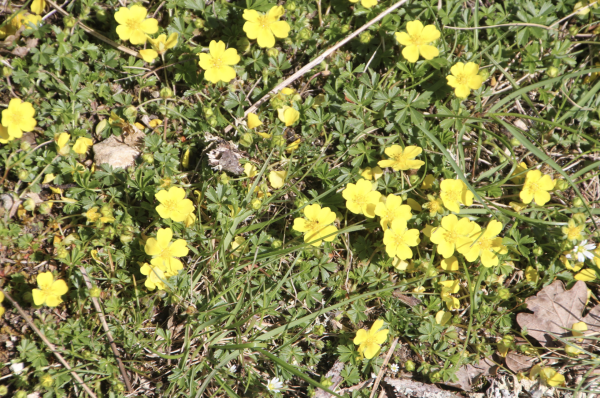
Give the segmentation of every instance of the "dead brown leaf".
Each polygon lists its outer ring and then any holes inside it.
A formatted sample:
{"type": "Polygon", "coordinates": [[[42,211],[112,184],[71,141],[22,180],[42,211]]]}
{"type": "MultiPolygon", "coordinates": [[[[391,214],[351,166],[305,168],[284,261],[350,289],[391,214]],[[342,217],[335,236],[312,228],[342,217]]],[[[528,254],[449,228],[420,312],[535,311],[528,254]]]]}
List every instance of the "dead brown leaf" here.
{"type": "Polygon", "coordinates": [[[564,284],[560,281],[556,281],[541,290],[535,297],[529,297],[526,301],[527,306],[534,314],[521,313],[517,315],[517,321],[522,328],[526,328],[529,335],[533,337],[540,342],[543,346],[556,344],[556,340],[551,336],[568,336],[572,333],[567,329],[571,329],[573,324],[580,321],[587,301],[587,288],[585,282],[579,281],[569,290],[565,290],[564,284]]]}
{"type": "Polygon", "coordinates": [[[483,358],[476,364],[470,364],[463,366],[455,373],[458,378],[458,382],[444,382],[444,384],[467,391],[471,391],[473,383],[481,376],[493,376],[496,374],[498,367],[490,358],[483,358]]]}
{"type": "Polygon", "coordinates": [[[16,46],[11,52],[11,54],[12,54],[21,58],[22,58],[27,55],[30,49],[27,47],[16,46]]]}
{"type": "Polygon", "coordinates": [[[509,352],[506,357],[505,362],[506,360],[506,366],[511,370],[516,373],[528,370],[532,367],[535,361],[535,358],[513,352],[509,352]]]}

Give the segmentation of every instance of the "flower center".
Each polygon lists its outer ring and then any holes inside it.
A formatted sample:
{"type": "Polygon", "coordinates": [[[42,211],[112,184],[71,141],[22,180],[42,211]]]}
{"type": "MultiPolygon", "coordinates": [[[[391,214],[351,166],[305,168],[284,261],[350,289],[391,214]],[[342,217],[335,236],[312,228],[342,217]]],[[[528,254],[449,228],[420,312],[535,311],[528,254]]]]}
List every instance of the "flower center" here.
{"type": "Polygon", "coordinates": [[[418,46],[423,45],[427,43],[427,41],[423,40],[421,36],[421,35],[416,34],[411,36],[412,44],[418,46]]]}
{"type": "Polygon", "coordinates": [[[397,154],[393,156],[393,159],[397,162],[398,162],[401,168],[405,168],[406,167],[407,159],[405,155],[403,154],[397,154]]]}
{"type": "Polygon", "coordinates": [[[446,242],[453,244],[456,242],[457,238],[457,234],[456,232],[452,230],[453,231],[446,231],[444,234],[444,238],[446,242]]]}
{"type": "Polygon", "coordinates": [[[319,220],[308,220],[306,224],[307,229],[312,232],[318,232],[320,229],[320,224],[319,220]]]}
{"type": "Polygon", "coordinates": [[[355,202],[360,205],[364,205],[367,204],[367,199],[365,194],[363,193],[356,193],[354,197],[354,202],[355,202]]]}
{"type": "Polygon", "coordinates": [[[173,200],[166,200],[164,204],[163,205],[170,211],[175,211],[177,207],[177,201],[173,200]]]}
{"type": "Polygon", "coordinates": [[[436,212],[440,209],[440,205],[438,201],[434,200],[434,201],[429,202],[429,207],[430,211],[436,212]]]}
{"type": "Polygon", "coordinates": [[[15,110],[10,113],[9,114],[9,120],[13,121],[12,122],[11,124],[16,124],[20,123],[23,118],[21,113],[17,110],[15,110]]]}
{"type": "Polygon", "coordinates": [[[212,64],[212,68],[219,69],[221,69],[223,65],[223,62],[221,58],[220,57],[218,58],[213,58],[211,62],[212,64]]]}
{"type": "Polygon", "coordinates": [[[134,30],[139,30],[140,28],[140,23],[139,19],[133,18],[129,18],[125,24],[129,29],[134,30]]]}
{"type": "Polygon", "coordinates": [[[481,237],[476,243],[478,246],[479,244],[480,249],[485,251],[486,250],[490,250],[492,246],[492,239],[481,237]]]}
{"type": "Polygon", "coordinates": [[[165,261],[173,257],[170,252],[170,251],[169,247],[165,247],[160,253],[158,257],[165,261]]]}
{"type": "Polygon", "coordinates": [[[396,246],[400,246],[405,245],[404,236],[399,234],[395,234],[394,239],[394,245],[396,246]]]}
{"type": "Polygon", "coordinates": [[[454,202],[459,201],[460,197],[461,191],[455,190],[448,190],[450,191],[445,191],[444,193],[446,197],[449,201],[454,202]]]}
{"type": "Polygon", "coordinates": [[[538,192],[540,189],[538,183],[534,182],[533,182],[529,184],[529,190],[533,193],[538,192]]]}
{"type": "Polygon", "coordinates": [[[455,76],[458,83],[458,84],[463,85],[468,85],[469,75],[461,73],[459,73],[459,74],[455,76]]]}
{"type": "Polygon", "coordinates": [[[261,15],[258,19],[258,23],[262,29],[269,29],[271,23],[266,15],[262,16],[261,15]]]}

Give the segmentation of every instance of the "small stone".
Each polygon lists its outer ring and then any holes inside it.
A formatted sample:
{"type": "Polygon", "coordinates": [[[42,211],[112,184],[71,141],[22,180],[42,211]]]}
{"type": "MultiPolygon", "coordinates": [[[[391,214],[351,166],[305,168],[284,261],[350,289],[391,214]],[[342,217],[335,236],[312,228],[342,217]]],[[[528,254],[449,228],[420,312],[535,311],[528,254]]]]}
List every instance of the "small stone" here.
{"type": "Polygon", "coordinates": [[[126,168],[132,166],[134,163],[136,158],[140,155],[140,151],[134,147],[127,144],[139,144],[140,139],[144,139],[137,134],[135,138],[128,137],[123,141],[121,141],[121,137],[112,136],[101,142],[93,146],[94,158],[95,165],[108,164],[114,168],[126,168]]]}

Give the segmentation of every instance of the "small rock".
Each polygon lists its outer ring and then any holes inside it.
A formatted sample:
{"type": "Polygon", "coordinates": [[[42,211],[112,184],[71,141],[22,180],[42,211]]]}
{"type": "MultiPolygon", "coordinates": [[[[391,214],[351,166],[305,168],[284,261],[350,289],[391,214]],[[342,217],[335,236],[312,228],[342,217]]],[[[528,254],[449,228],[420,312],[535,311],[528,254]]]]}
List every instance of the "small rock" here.
{"type": "Polygon", "coordinates": [[[134,164],[135,160],[140,154],[139,150],[121,141],[120,137],[111,136],[107,139],[93,146],[95,165],[108,164],[114,168],[126,168],[131,166],[134,164]]]}

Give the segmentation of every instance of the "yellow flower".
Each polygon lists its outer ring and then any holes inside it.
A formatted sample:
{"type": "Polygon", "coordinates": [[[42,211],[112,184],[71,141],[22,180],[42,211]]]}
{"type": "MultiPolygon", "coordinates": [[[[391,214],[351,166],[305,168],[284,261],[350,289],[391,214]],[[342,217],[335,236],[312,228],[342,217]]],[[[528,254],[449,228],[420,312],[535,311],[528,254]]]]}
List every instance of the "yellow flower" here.
{"type": "Polygon", "coordinates": [[[413,292],[418,293],[424,293],[426,290],[423,286],[419,286],[415,288],[414,287],[413,292]]]}
{"type": "Polygon", "coordinates": [[[521,162],[516,168],[510,179],[513,183],[518,184],[522,184],[525,179],[525,172],[527,171],[528,167],[526,163],[525,162],[521,162]]]}
{"type": "Polygon", "coordinates": [[[437,312],[435,317],[436,323],[443,326],[444,325],[448,323],[452,317],[452,315],[450,312],[446,312],[442,310],[437,312]]]}
{"type": "Polygon", "coordinates": [[[94,143],[93,142],[92,140],[86,137],[79,137],[73,146],[73,151],[77,153],[78,154],[85,154],[90,146],[94,143]]]}
{"type": "Polygon", "coordinates": [[[161,34],[155,39],[148,37],[147,38],[151,45],[153,49],[144,49],[139,51],[142,58],[147,62],[153,62],[155,58],[165,53],[169,49],[173,48],[177,45],[178,39],[178,33],[173,32],[167,39],[166,34],[161,34]]]}
{"type": "Polygon", "coordinates": [[[532,170],[527,173],[524,185],[522,190],[520,193],[520,197],[524,204],[528,204],[535,200],[535,203],[540,206],[544,206],[550,199],[550,195],[548,192],[554,189],[556,182],[548,175],[543,174],[538,170],[532,170]]]}
{"type": "Polygon", "coordinates": [[[372,168],[371,167],[367,167],[361,172],[361,176],[365,179],[370,181],[374,179],[375,179],[376,182],[383,174],[383,170],[378,166],[376,166],[372,168]]]}
{"type": "Polygon", "coordinates": [[[236,236],[232,242],[231,243],[231,248],[234,252],[238,252],[242,250],[241,246],[243,245],[246,240],[245,237],[241,236],[236,236]]]}
{"type": "Polygon", "coordinates": [[[359,345],[358,352],[363,355],[367,359],[373,358],[379,351],[382,344],[386,341],[389,330],[387,329],[380,330],[383,326],[383,320],[376,320],[369,331],[362,329],[358,330],[353,341],[355,345],[359,345]]]}
{"type": "Polygon", "coordinates": [[[269,177],[268,177],[272,187],[276,189],[281,188],[285,184],[285,180],[287,176],[287,172],[285,171],[276,171],[274,170],[270,172],[269,177]]]}
{"type": "Polygon", "coordinates": [[[590,12],[592,8],[598,8],[599,4],[600,3],[596,0],[581,0],[574,5],[574,11],[579,15],[586,15],[590,12]],[[586,6],[591,5],[590,8],[586,6]]]}
{"type": "Polygon", "coordinates": [[[162,124],[162,120],[158,119],[153,119],[148,123],[151,128],[154,128],[162,124]]]}
{"type": "Polygon", "coordinates": [[[224,41],[215,42],[217,41],[212,40],[209,45],[209,54],[203,53],[199,54],[199,66],[206,71],[205,74],[205,78],[212,83],[217,83],[221,81],[228,83],[235,78],[236,74],[234,68],[230,65],[235,65],[241,60],[235,48],[226,49],[224,41]]]}
{"type": "Polygon", "coordinates": [[[460,289],[459,282],[458,280],[449,280],[445,281],[439,282],[442,287],[442,295],[445,295],[458,293],[459,289],[460,289]]]}
{"type": "Polygon", "coordinates": [[[155,34],[158,30],[158,21],[153,18],[146,19],[147,14],[147,10],[145,7],[138,5],[134,5],[130,8],[122,7],[115,13],[114,17],[118,24],[116,31],[120,39],[125,41],[129,40],[133,45],[141,44],[145,44],[147,39],[147,34],[155,34]]]}
{"type": "Polygon", "coordinates": [[[441,226],[434,229],[430,238],[433,243],[437,244],[437,252],[445,258],[450,258],[454,253],[456,248],[460,248],[464,246],[469,247],[472,242],[472,240],[470,236],[476,224],[472,222],[467,218],[461,218],[459,221],[456,215],[451,214],[442,218],[441,222],[441,226]]]}
{"type": "Polygon", "coordinates": [[[55,307],[62,303],[61,296],[67,293],[68,289],[66,282],[63,280],[59,279],[55,281],[51,272],[37,274],[37,282],[39,289],[33,289],[32,293],[34,304],[38,306],[45,304],[50,307],[55,307]]]}
{"type": "Polygon", "coordinates": [[[328,207],[321,208],[319,204],[314,204],[304,207],[304,214],[306,218],[295,218],[293,228],[296,231],[304,233],[304,241],[308,243],[309,241],[314,246],[320,246],[323,240],[327,242],[335,240],[337,228],[331,224],[335,221],[336,217],[335,213],[328,207]]]}
{"type": "Polygon", "coordinates": [[[600,267],[600,245],[592,252],[594,253],[594,257],[592,260],[594,264],[598,267],[600,267]]]}
{"type": "Polygon", "coordinates": [[[297,110],[291,107],[285,106],[285,107],[278,109],[278,117],[281,121],[285,123],[286,127],[292,126],[299,118],[300,114],[297,110]]]}
{"type": "Polygon", "coordinates": [[[256,176],[257,174],[257,168],[253,164],[248,162],[244,166],[244,173],[250,178],[252,178],[256,176]]]}
{"type": "Polygon", "coordinates": [[[575,337],[580,337],[584,336],[584,332],[588,330],[588,325],[584,322],[578,322],[573,324],[571,329],[573,329],[572,334],[575,337]]]}
{"type": "Polygon", "coordinates": [[[378,161],[378,165],[383,168],[388,167],[392,167],[394,171],[414,169],[412,170],[417,170],[425,163],[422,161],[413,159],[422,153],[422,148],[415,146],[409,146],[403,149],[400,145],[393,145],[390,147],[386,148],[384,152],[392,159],[378,161]]]}
{"type": "Polygon", "coordinates": [[[10,136],[8,133],[8,129],[0,124],[0,143],[5,144],[14,139],[14,137],[10,136]]]}
{"type": "Polygon", "coordinates": [[[45,8],[46,4],[45,0],[33,0],[30,7],[32,12],[39,15],[43,13],[45,8]]]}
{"type": "Polygon", "coordinates": [[[442,299],[446,305],[447,309],[450,310],[456,310],[460,309],[460,302],[457,298],[450,296],[443,296],[442,299]]]}
{"type": "Polygon", "coordinates": [[[253,113],[249,113],[247,117],[247,124],[248,128],[253,129],[263,124],[262,122],[257,115],[253,113]]]}
{"type": "Polygon", "coordinates": [[[561,230],[565,236],[565,239],[573,241],[583,240],[582,230],[583,231],[586,225],[576,225],[575,221],[572,219],[568,221],[568,225],[561,228],[561,230]]]}
{"type": "Polygon", "coordinates": [[[153,256],[151,263],[152,265],[162,270],[165,274],[168,277],[176,275],[180,269],[183,269],[183,263],[177,258],[180,257],[186,256],[189,252],[186,241],[182,239],[178,239],[171,243],[171,241],[173,234],[171,228],[161,229],[160,228],[157,233],[157,238],[149,238],[146,242],[144,249],[147,255],[153,256]]]}
{"type": "Polygon", "coordinates": [[[144,263],[140,270],[141,273],[148,276],[145,281],[145,285],[149,290],[153,290],[158,287],[159,290],[165,290],[166,288],[165,282],[166,277],[163,271],[159,267],[146,263],[144,263]]]}
{"type": "Polygon", "coordinates": [[[433,175],[429,174],[428,173],[424,179],[421,186],[421,189],[428,190],[432,188],[434,181],[435,183],[435,178],[433,175]]]}
{"type": "Polygon", "coordinates": [[[597,277],[595,270],[587,268],[581,271],[574,276],[575,279],[581,281],[587,282],[595,280],[597,277]]]}
{"type": "Polygon", "coordinates": [[[67,144],[70,138],[70,134],[66,133],[67,132],[63,132],[55,136],[55,140],[58,148],[58,152],[59,154],[65,156],[69,154],[70,148],[67,144]]]}
{"type": "Polygon", "coordinates": [[[299,139],[295,141],[288,145],[287,144],[286,151],[287,153],[291,153],[299,148],[299,147],[301,140],[302,139],[299,139]]]}
{"type": "Polygon", "coordinates": [[[185,220],[183,222],[184,226],[188,228],[192,226],[195,222],[196,220],[196,216],[193,211],[190,213],[189,213],[185,220]]]}
{"type": "Polygon", "coordinates": [[[441,191],[440,195],[444,205],[447,209],[456,213],[460,212],[460,204],[467,206],[471,206],[473,203],[473,194],[462,180],[456,180],[444,179],[440,185],[441,191]]]}
{"type": "Polygon", "coordinates": [[[440,33],[434,25],[430,25],[424,26],[420,21],[416,20],[407,23],[407,32],[396,32],[395,35],[398,42],[402,45],[407,46],[402,50],[402,54],[406,60],[412,63],[416,63],[420,55],[427,60],[430,60],[439,55],[439,50],[435,47],[428,44],[436,40],[440,37],[440,33]]]}
{"type": "Polygon", "coordinates": [[[37,124],[36,120],[34,119],[35,111],[31,103],[27,102],[23,102],[18,98],[12,98],[9,103],[8,108],[2,111],[2,126],[7,127],[7,133],[10,138],[6,139],[9,141],[15,138],[21,138],[24,131],[25,132],[29,132],[33,130],[37,124]]]}
{"type": "Polygon", "coordinates": [[[539,375],[543,382],[549,386],[556,387],[565,385],[565,377],[552,368],[550,367],[543,367],[540,372],[539,375]]]}
{"type": "Polygon", "coordinates": [[[287,22],[278,20],[286,13],[283,6],[278,5],[271,8],[266,14],[262,14],[254,10],[244,9],[243,17],[246,21],[243,27],[244,32],[246,32],[248,38],[252,40],[257,39],[258,46],[265,48],[272,48],[275,44],[275,37],[280,38],[287,38],[290,30],[290,26],[287,22]]]}
{"type": "Polygon", "coordinates": [[[193,202],[189,199],[185,199],[185,189],[178,187],[172,187],[168,190],[163,190],[159,191],[155,194],[155,198],[161,203],[155,208],[162,219],[171,219],[176,222],[183,222],[194,210],[193,202]]]}
{"type": "Polygon", "coordinates": [[[0,39],[4,39],[8,36],[13,35],[24,25],[30,27],[31,25],[38,26],[40,25],[42,20],[40,15],[35,15],[31,14],[21,11],[15,15],[9,23],[4,25],[0,30],[0,39]]]}
{"type": "MultiPolygon", "coordinates": [[[[401,219],[406,221],[410,220],[412,216],[410,205],[402,205],[403,202],[401,196],[390,194],[385,201],[380,201],[375,208],[375,214],[381,218],[380,223],[383,229],[386,230],[393,221],[397,219],[401,219]]],[[[384,197],[380,198],[384,200],[384,197]]]]}
{"type": "Polygon", "coordinates": [[[426,203],[422,206],[430,211],[430,216],[434,217],[437,213],[438,213],[442,214],[444,211],[442,198],[436,198],[432,195],[427,195],[429,202],[426,203]]]}
{"type": "Polygon", "coordinates": [[[181,164],[184,169],[186,169],[189,167],[190,155],[190,150],[188,147],[184,153],[182,157],[181,164]]]}
{"type": "Polygon", "coordinates": [[[391,223],[391,227],[384,232],[384,237],[383,242],[386,247],[387,254],[391,257],[395,256],[402,260],[405,260],[412,257],[413,253],[409,246],[417,246],[419,242],[419,231],[416,229],[408,229],[406,221],[401,219],[396,219],[391,223]]]}
{"type": "Polygon", "coordinates": [[[451,69],[451,75],[446,77],[449,86],[453,87],[455,90],[455,95],[459,98],[467,98],[472,90],[480,89],[484,81],[483,76],[479,75],[479,65],[471,62],[464,64],[461,62],[457,62],[451,69]]]}
{"type": "Polygon", "coordinates": [[[381,193],[373,189],[373,184],[365,179],[360,179],[356,184],[348,183],[346,187],[342,192],[343,199],[346,199],[346,206],[348,210],[355,214],[363,214],[369,218],[373,218],[375,215],[375,208],[381,197],[381,193]]]}
{"type": "Polygon", "coordinates": [[[560,256],[560,260],[567,269],[573,272],[577,272],[583,268],[584,264],[585,263],[582,262],[572,261],[577,257],[573,255],[571,260],[566,257],[566,254],[569,254],[569,252],[564,252],[565,255],[560,256]]]}
{"type": "MultiPolygon", "coordinates": [[[[379,0],[361,0],[361,5],[365,8],[371,8],[376,5],[377,5],[378,1],[379,0]]],[[[359,1],[357,0],[348,0],[353,3],[357,3],[359,1]]]]}
{"type": "Polygon", "coordinates": [[[526,280],[533,283],[537,283],[538,282],[540,277],[538,271],[534,268],[532,266],[528,266],[525,270],[525,276],[526,280]]]}
{"type": "Polygon", "coordinates": [[[473,243],[457,247],[458,252],[464,255],[468,262],[475,262],[480,256],[482,265],[489,267],[495,266],[499,263],[498,254],[505,254],[509,251],[502,243],[502,238],[496,236],[502,231],[503,227],[502,223],[492,219],[483,233],[479,224],[473,223],[474,227],[471,237],[473,243]]]}
{"type": "Polygon", "coordinates": [[[455,256],[451,256],[451,257],[443,259],[440,264],[440,268],[441,268],[445,271],[451,272],[455,272],[459,270],[459,265],[458,260],[455,256]]]}
{"type": "Polygon", "coordinates": [[[407,204],[413,211],[418,212],[422,211],[422,208],[420,204],[415,200],[411,198],[407,198],[406,202],[407,204]]]}
{"type": "Polygon", "coordinates": [[[98,211],[99,207],[97,206],[90,208],[85,214],[85,215],[89,222],[95,222],[100,219],[101,215],[98,211]]]}

